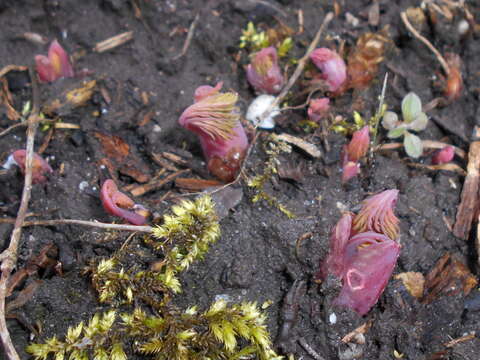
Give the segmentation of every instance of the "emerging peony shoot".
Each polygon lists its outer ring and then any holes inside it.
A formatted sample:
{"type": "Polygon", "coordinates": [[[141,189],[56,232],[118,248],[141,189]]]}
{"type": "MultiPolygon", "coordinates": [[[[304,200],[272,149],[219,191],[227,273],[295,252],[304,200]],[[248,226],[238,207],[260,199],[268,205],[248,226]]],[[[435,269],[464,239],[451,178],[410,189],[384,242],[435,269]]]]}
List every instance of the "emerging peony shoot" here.
{"type": "MultiPolygon", "coordinates": [[[[39,183],[43,183],[47,180],[46,173],[52,173],[53,171],[49,164],[38,154],[34,153],[33,155],[32,174],[32,183],[35,184],[39,183]]],[[[25,174],[26,164],[26,150],[20,149],[22,150],[17,150],[12,153],[7,161],[7,164],[11,162],[17,164],[21,170],[22,174],[25,174]]],[[[7,169],[10,165],[4,165],[7,169]]]]}
{"type": "Polygon", "coordinates": [[[358,175],[360,170],[360,166],[359,161],[367,154],[370,141],[369,127],[368,125],[357,131],[355,131],[349,144],[344,146],[342,152],[342,182],[346,182],[352,178],[358,175]]]}
{"type": "Polygon", "coordinates": [[[330,107],[329,102],[330,104],[330,99],[326,97],[323,98],[313,99],[309,101],[308,115],[309,119],[314,122],[318,123],[323,118],[327,115],[330,107]]]}
{"type": "Polygon", "coordinates": [[[36,70],[40,81],[43,82],[53,82],[61,78],[74,76],[74,72],[67,53],[66,52],[56,39],[51,44],[48,51],[48,57],[43,55],[35,55],[36,70]]]}
{"type": "Polygon", "coordinates": [[[455,152],[454,147],[452,146],[447,146],[442,149],[441,149],[434,153],[431,160],[432,165],[439,165],[447,163],[453,160],[455,152]]]}
{"type": "Polygon", "coordinates": [[[398,220],[393,213],[393,207],[398,194],[398,190],[387,190],[366,200],[359,214],[355,216],[350,213],[345,213],[333,229],[330,239],[330,251],[328,257],[321,265],[318,278],[324,280],[330,273],[342,281],[342,290],[332,304],[349,307],[360,315],[366,314],[377,301],[383,292],[394,269],[400,250],[400,246],[395,240],[398,236],[398,220]]]}
{"type": "Polygon", "coordinates": [[[337,91],[340,87],[345,81],[347,77],[347,71],[346,65],[344,61],[339,54],[334,51],[327,48],[317,48],[310,54],[310,58],[318,69],[322,70],[324,81],[325,79],[329,86],[329,90],[333,92],[337,91]]]}
{"type": "Polygon", "coordinates": [[[195,93],[195,103],[187,108],[182,114],[179,119],[179,124],[183,127],[195,133],[199,136],[201,144],[207,163],[208,170],[215,176],[221,180],[227,182],[233,181],[238,173],[248,148],[248,140],[244,130],[239,120],[239,114],[235,104],[239,95],[231,92],[225,93],[219,93],[222,84],[221,83],[214,87],[200,86],[195,93]]]}
{"type": "Polygon", "coordinates": [[[147,222],[148,212],[143,206],[134,203],[134,201],[124,194],[119,191],[117,186],[113,180],[109,179],[103,183],[101,190],[100,197],[105,211],[112,215],[117,216],[134,225],[143,225],[147,222]]]}
{"type": "Polygon", "coordinates": [[[275,48],[271,46],[272,47],[265,48],[254,54],[251,62],[247,67],[246,72],[248,81],[258,93],[276,94],[280,92],[283,86],[284,80],[278,62],[277,52],[275,48]]]}

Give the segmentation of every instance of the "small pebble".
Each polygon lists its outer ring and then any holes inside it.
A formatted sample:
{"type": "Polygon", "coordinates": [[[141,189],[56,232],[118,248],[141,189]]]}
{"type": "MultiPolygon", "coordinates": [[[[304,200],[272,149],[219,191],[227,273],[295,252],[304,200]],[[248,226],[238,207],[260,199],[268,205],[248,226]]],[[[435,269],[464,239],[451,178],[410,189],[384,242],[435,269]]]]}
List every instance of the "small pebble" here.
{"type": "Polygon", "coordinates": [[[89,185],[87,181],[83,181],[79,183],[79,189],[80,191],[84,191],[89,185]]]}
{"type": "Polygon", "coordinates": [[[335,313],[331,313],[333,314],[330,314],[329,319],[330,324],[336,324],[337,320],[337,317],[335,313]]]}

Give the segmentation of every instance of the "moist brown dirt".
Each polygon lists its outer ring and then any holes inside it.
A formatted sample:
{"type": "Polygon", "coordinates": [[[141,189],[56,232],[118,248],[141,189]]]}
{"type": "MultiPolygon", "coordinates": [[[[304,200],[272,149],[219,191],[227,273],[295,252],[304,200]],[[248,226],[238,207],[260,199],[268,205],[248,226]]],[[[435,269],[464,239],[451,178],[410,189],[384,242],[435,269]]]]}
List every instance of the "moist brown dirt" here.
{"type": "MultiPolygon", "coordinates": [[[[324,157],[314,160],[296,151],[279,159],[305,164],[306,174],[301,184],[275,179],[265,189],[298,216],[293,220],[263,202],[251,203],[252,192],[241,182],[244,198],[221,222],[221,237],[202,261],[196,263],[181,277],[183,292],[174,299],[178,305],[205,308],[220,294],[236,301],[273,302],[268,309],[268,325],[274,340],[281,326],[282,301],[296,279],[306,281],[306,291],[299,299],[299,317],[288,344],[282,343],[281,348],[299,359],[312,358],[296,340],[301,338],[326,359],[393,359],[395,350],[406,359],[429,359],[436,352],[444,354],[437,359],[478,359],[479,339],[475,338],[448,349],[441,344],[479,329],[480,313],[474,305],[466,308],[463,294],[440,297],[427,306],[413,299],[399,280],[391,280],[376,306],[365,316],[329,306],[329,295],[312,278],[328,251],[329,232],[344,209],[354,209],[368,195],[391,187],[401,190],[395,213],[400,217],[402,250],[395,272],[415,271],[427,274],[446,251],[458,255],[475,275],[479,273],[473,240],[458,239],[448,230],[447,221],[454,221],[464,177],[453,172],[424,170],[408,166],[405,154],[401,151],[374,154],[358,177],[345,186],[340,186],[339,152],[347,138],[331,133],[327,138],[331,150],[324,149],[321,137],[304,134],[294,122],[307,116],[304,110],[284,114],[274,132],[286,132],[305,138],[323,149],[324,157]],[[342,344],[339,339],[370,319],[373,324],[365,335],[365,344],[342,344]],[[334,325],[328,320],[333,311],[338,319],[334,325]],[[296,244],[307,231],[312,235],[296,244]]],[[[146,167],[145,173],[151,177],[162,168],[152,160],[152,154],[169,151],[201,161],[201,151],[196,137],[177,125],[179,114],[192,103],[193,93],[197,86],[224,81],[224,88],[238,91],[242,111],[254,97],[242,69],[247,57],[236,63],[240,33],[250,20],[267,27],[277,24],[276,18],[297,29],[297,10],[303,10],[305,32],[295,37],[294,56],[300,59],[332,4],[326,1],[202,1],[44,0],[0,1],[0,64],[29,65],[35,54],[46,53],[46,47],[21,39],[23,32],[37,32],[50,39],[58,38],[70,53],[79,55],[74,68],[90,70],[90,78],[99,79],[112,97],[108,105],[98,93],[85,107],[64,112],[62,122],[78,124],[81,130],[56,130],[44,154],[55,171],[46,184],[34,185],[29,211],[45,218],[94,219],[107,222],[116,220],[104,213],[98,196],[99,182],[106,177],[98,162],[103,156],[95,132],[119,136],[146,167]],[[131,29],[134,40],[109,52],[99,54],[91,51],[97,42],[131,29]],[[200,17],[188,53],[176,60],[171,59],[181,52],[188,28],[198,12],[200,17]],[[153,115],[149,123],[138,125],[149,110],[153,115]],[[148,104],[142,103],[142,91],[150,95],[148,104]],[[135,17],[135,5],[142,15],[135,17]]],[[[65,334],[67,328],[107,308],[99,303],[87,276],[81,272],[90,259],[113,254],[130,234],[113,234],[97,229],[66,226],[24,228],[19,254],[19,269],[46,244],[53,241],[59,248],[59,257],[64,266],[64,274],[41,274],[43,282],[30,301],[19,310],[27,322],[41,324],[41,339],[65,334]]],[[[353,106],[362,100],[361,112],[366,118],[375,111],[385,71],[390,70],[390,82],[385,102],[398,112],[402,96],[413,90],[426,103],[440,94],[432,84],[432,76],[441,70],[429,50],[408,35],[398,14],[416,1],[380,1],[380,25],[371,27],[365,17],[370,1],[339,1],[343,13],[332,21],[320,45],[335,46],[341,38],[350,48],[361,34],[388,26],[393,45],[369,89],[347,93],[333,101],[333,113],[351,117],[353,106]],[[347,11],[360,20],[356,28],[345,20],[347,11]]],[[[425,33],[441,51],[457,52],[462,57],[465,86],[461,99],[445,107],[432,110],[428,129],[420,134],[423,139],[440,140],[447,136],[452,143],[466,150],[477,118],[480,43],[476,33],[463,40],[451,27],[431,26],[425,33]]],[[[0,205],[4,217],[15,217],[20,200],[23,179],[17,169],[0,174],[0,205]]],[[[32,95],[27,75],[14,71],[7,76],[16,109],[20,109],[32,95]]],[[[161,215],[174,201],[161,199],[167,191],[178,192],[171,183],[136,200],[161,215]]],[[[19,128],[0,139],[1,159],[25,144],[24,128],[19,128]]],[[[261,135],[245,166],[249,174],[262,173],[265,156],[262,146],[267,134],[261,135]]],[[[8,320],[11,336],[23,359],[28,357],[24,350],[31,333],[15,320],[8,320]]],[[[80,80],[70,79],[54,85],[41,84],[42,104],[55,97],[63,87],[80,80]]],[[[7,248],[12,225],[0,224],[0,248],[7,248]]],[[[12,124],[2,107],[0,126],[4,129],[12,124]]],[[[132,177],[119,174],[120,187],[136,182],[132,177]]],[[[35,144],[43,144],[48,131],[38,131],[35,144]]],[[[475,20],[480,21],[480,8],[470,1],[475,20]]],[[[479,296],[474,288],[469,304],[479,296]]]]}

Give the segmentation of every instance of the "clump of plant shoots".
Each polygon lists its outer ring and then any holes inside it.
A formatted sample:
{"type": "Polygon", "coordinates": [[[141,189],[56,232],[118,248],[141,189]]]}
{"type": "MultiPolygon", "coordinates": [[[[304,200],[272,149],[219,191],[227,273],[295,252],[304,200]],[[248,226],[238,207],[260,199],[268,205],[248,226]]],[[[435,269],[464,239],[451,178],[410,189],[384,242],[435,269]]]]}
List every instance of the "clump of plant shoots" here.
{"type": "Polygon", "coordinates": [[[61,78],[70,77],[74,77],[74,71],[69,59],[69,56],[56,39],[51,44],[48,51],[48,56],[40,55],[35,56],[36,69],[40,82],[53,82],[61,78]]]}
{"type": "Polygon", "coordinates": [[[389,130],[387,136],[388,138],[392,139],[404,137],[403,144],[407,155],[413,158],[417,158],[421,156],[423,152],[423,147],[422,140],[410,131],[414,131],[418,132],[423,130],[427,127],[428,121],[428,117],[422,110],[422,104],[420,98],[415,93],[411,92],[404,97],[401,105],[403,121],[400,121],[398,115],[394,112],[387,110],[383,116],[382,124],[385,129],[389,130]]]}
{"type": "Polygon", "coordinates": [[[252,59],[246,70],[247,78],[249,82],[258,93],[275,94],[280,92],[284,84],[284,79],[278,64],[277,50],[271,46],[260,51],[252,55],[252,59]]]}
{"type": "MultiPolygon", "coordinates": [[[[46,175],[53,172],[53,170],[47,162],[41,156],[36,153],[33,154],[32,171],[32,184],[43,183],[47,181],[46,175]]],[[[13,152],[8,158],[6,162],[3,166],[4,168],[9,169],[12,164],[15,164],[19,167],[22,174],[25,174],[26,164],[26,150],[20,149],[13,152]]]]}

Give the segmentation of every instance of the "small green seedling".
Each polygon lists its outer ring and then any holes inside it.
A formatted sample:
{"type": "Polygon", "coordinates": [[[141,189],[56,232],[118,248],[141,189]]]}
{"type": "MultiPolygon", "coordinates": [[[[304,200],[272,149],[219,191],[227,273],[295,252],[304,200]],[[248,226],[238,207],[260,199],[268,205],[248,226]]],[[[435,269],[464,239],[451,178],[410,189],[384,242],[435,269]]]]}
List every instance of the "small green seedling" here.
{"type": "Polygon", "coordinates": [[[385,129],[389,130],[387,137],[391,139],[399,138],[403,136],[404,138],[403,144],[407,155],[413,158],[417,158],[421,156],[423,151],[423,147],[421,139],[409,131],[414,131],[418,132],[423,130],[427,127],[428,121],[428,117],[422,110],[422,106],[420,98],[415,93],[411,92],[402,99],[402,115],[403,121],[400,121],[397,114],[391,111],[386,111],[383,117],[382,124],[385,129]]]}
{"type": "Polygon", "coordinates": [[[248,24],[246,29],[242,31],[242,35],[240,38],[240,43],[239,48],[249,48],[253,51],[258,51],[271,45],[270,44],[268,37],[265,31],[258,32],[253,22],[250,21],[248,24]]]}

